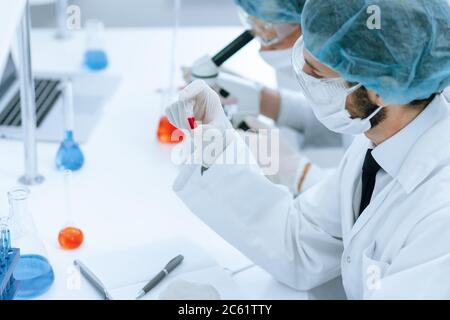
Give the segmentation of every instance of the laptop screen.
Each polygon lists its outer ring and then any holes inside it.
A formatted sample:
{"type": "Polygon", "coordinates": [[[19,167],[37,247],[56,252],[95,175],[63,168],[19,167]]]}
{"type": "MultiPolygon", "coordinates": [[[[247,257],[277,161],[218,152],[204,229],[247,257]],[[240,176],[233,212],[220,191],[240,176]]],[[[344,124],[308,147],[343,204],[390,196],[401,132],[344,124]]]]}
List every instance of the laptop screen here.
{"type": "Polygon", "coordinates": [[[11,55],[8,58],[4,71],[3,75],[0,75],[0,99],[16,80],[17,78],[15,65],[11,55]]]}

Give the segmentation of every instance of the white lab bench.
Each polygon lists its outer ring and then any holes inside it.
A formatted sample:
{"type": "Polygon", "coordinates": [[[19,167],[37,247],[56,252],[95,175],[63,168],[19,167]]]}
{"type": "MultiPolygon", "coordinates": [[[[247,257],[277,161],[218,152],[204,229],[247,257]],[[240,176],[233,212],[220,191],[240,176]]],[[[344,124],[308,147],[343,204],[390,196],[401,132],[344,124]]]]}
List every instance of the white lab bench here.
{"type": "MultiPolygon", "coordinates": [[[[85,242],[79,250],[65,251],[60,248],[57,241],[58,232],[65,222],[64,206],[62,199],[62,175],[56,170],[54,162],[58,144],[38,143],[39,172],[47,179],[42,185],[32,187],[29,205],[55,271],[55,283],[41,299],[99,299],[98,295],[83,278],[80,288],[72,288],[73,260],[81,256],[146,243],[160,242],[175,236],[185,237],[201,246],[225,268],[235,270],[249,265],[250,261],[210,229],[185,207],[172,191],[172,184],[177,174],[177,168],[170,160],[171,146],[160,144],[156,138],[156,130],[161,111],[161,99],[156,90],[167,87],[170,58],[170,29],[112,29],[105,32],[105,44],[110,60],[110,68],[105,72],[122,76],[122,83],[119,90],[109,102],[102,117],[89,141],[82,146],[86,161],[84,168],[74,174],[74,218],[85,234],[85,242]]],[[[78,31],[68,40],[59,41],[54,39],[52,30],[34,30],[32,34],[33,50],[33,66],[36,72],[66,74],[83,73],[81,62],[84,49],[84,34],[78,31]]],[[[176,62],[187,65],[205,53],[215,53],[242,31],[238,28],[188,28],[180,30],[176,62]]],[[[292,290],[276,281],[259,267],[253,267],[233,276],[247,298],[260,299],[308,299],[309,293],[292,290]]],[[[6,194],[9,188],[17,184],[17,179],[23,172],[23,145],[20,141],[0,140],[0,210],[7,210],[6,194]]],[[[273,83],[273,72],[256,55],[257,45],[253,44],[231,59],[228,64],[231,68],[239,66],[242,73],[256,79],[265,79],[268,84],[273,83]],[[248,58],[249,53],[256,57],[248,58]]]]}

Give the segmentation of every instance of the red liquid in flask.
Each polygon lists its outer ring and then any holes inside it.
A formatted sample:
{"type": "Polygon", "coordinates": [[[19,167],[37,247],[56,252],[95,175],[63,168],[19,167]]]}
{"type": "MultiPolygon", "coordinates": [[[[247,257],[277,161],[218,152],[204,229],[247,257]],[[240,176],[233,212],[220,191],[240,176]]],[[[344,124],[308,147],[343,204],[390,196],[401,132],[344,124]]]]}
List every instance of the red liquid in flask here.
{"type": "Polygon", "coordinates": [[[66,227],[59,232],[58,239],[59,243],[63,249],[71,250],[80,247],[84,239],[84,237],[83,232],[79,229],[75,227],[66,227]]]}
{"type": "Polygon", "coordinates": [[[178,143],[182,141],[184,136],[183,132],[175,127],[171,124],[166,116],[162,116],[160,120],[157,132],[157,136],[159,141],[163,143],[173,144],[174,143],[178,143]]]}

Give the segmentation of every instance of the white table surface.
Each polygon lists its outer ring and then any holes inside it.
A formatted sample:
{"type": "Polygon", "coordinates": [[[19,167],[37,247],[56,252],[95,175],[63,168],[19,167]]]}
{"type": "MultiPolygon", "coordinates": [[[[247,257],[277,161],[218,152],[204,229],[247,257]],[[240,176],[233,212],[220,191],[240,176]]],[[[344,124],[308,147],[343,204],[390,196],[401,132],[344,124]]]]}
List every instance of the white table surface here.
{"type": "MultiPolygon", "coordinates": [[[[105,42],[111,65],[106,72],[122,76],[122,84],[115,96],[109,101],[104,114],[89,141],[82,146],[86,159],[85,167],[74,175],[74,210],[75,220],[85,233],[85,243],[80,249],[73,251],[63,251],[57,243],[58,231],[65,222],[61,174],[55,169],[54,160],[58,145],[49,143],[38,143],[39,172],[46,177],[45,183],[31,188],[30,209],[45,245],[56,276],[55,284],[41,299],[98,299],[98,295],[83,279],[80,288],[72,288],[70,283],[73,279],[72,261],[80,256],[146,243],[160,242],[175,236],[183,236],[200,245],[224,268],[235,270],[247,265],[251,262],[210,229],[185,207],[172,191],[171,186],[177,174],[177,167],[170,162],[170,146],[160,144],[156,138],[156,128],[161,112],[161,97],[155,91],[168,86],[170,29],[112,29],[105,33],[105,42]]],[[[68,40],[56,41],[51,30],[35,30],[32,35],[33,47],[33,65],[36,72],[69,74],[82,73],[81,62],[84,46],[84,37],[81,31],[68,40]]],[[[189,64],[198,57],[206,53],[214,53],[242,31],[237,28],[193,28],[180,30],[177,59],[179,64],[189,64]]],[[[275,298],[304,299],[308,297],[308,293],[291,290],[277,282],[268,274],[257,266],[233,276],[248,298],[261,299],[275,298]]],[[[6,191],[17,183],[17,179],[23,172],[23,146],[19,141],[0,140],[0,210],[7,210],[6,191]]],[[[242,66],[240,73],[273,84],[273,72],[256,56],[257,44],[251,44],[227,63],[232,68],[242,66]]]]}

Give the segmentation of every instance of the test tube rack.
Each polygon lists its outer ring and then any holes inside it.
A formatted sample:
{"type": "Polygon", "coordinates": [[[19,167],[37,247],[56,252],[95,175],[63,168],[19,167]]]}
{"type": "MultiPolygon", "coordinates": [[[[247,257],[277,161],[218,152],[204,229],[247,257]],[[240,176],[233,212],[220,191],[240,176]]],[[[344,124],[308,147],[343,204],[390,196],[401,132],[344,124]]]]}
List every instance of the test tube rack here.
{"type": "Polygon", "coordinates": [[[0,300],[12,300],[18,290],[19,286],[19,281],[14,279],[13,273],[18,262],[20,257],[20,250],[15,248],[10,248],[4,257],[0,257],[1,258],[0,263],[0,300]]]}

